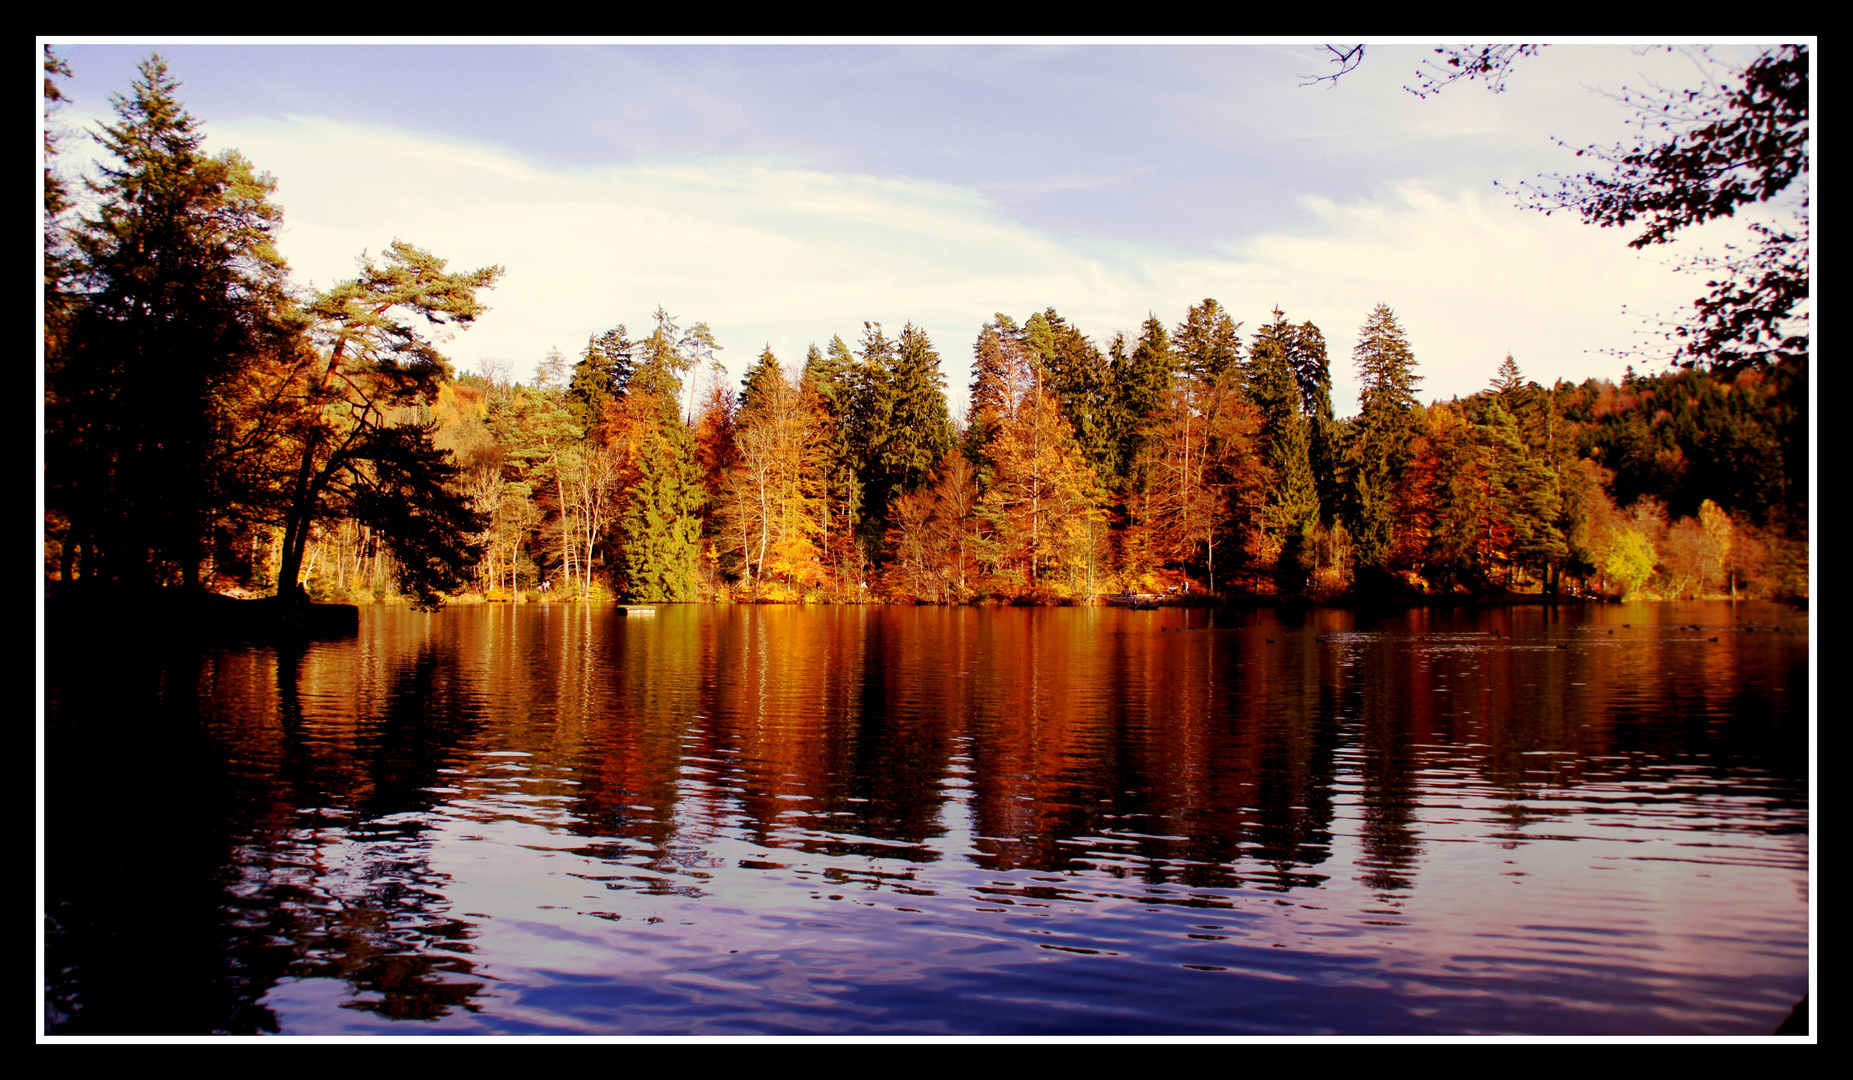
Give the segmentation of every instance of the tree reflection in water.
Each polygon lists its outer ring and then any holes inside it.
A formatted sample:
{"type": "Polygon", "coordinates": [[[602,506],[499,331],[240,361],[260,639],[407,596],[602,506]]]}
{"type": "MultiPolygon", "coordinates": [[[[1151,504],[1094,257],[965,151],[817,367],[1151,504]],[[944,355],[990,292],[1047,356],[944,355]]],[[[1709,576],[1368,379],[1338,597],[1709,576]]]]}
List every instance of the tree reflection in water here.
{"type": "Polygon", "coordinates": [[[375,712],[363,693],[350,708],[305,718],[303,698],[340,693],[353,645],[297,642],[273,646],[159,650],[142,654],[106,681],[63,670],[59,705],[47,724],[48,1017],[60,1034],[275,1033],[278,1021],[260,1001],[278,984],[293,980],[335,978],[349,985],[343,1006],[401,1019],[436,1019],[454,1008],[473,1009],[484,984],[469,959],[471,924],[448,915],[445,877],[428,866],[430,817],[438,813],[442,772],[482,724],[482,701],[451,646],[432,641],[386,671],[375,712]]]}
{"type": "Polygon", "coordinates": [[[669,607],[642,621],[589,605],[369,612],[358,640],[124,650],[104,680],[67,651],[47,667],[47,1029],[58,1033],[351,1032],[1704,1032],[1773,1029],[1806,984],[1806,618],[1773,633],[1723,633],[1748,607],[1392,613],[669,607]]]}

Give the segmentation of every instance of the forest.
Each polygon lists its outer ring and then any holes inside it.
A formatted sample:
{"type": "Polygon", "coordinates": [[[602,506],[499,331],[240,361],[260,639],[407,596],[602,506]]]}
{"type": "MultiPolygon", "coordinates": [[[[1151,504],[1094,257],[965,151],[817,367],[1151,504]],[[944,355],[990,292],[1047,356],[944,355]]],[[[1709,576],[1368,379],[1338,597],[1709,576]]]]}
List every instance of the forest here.
{"type": "MultiPolygon", "coordinates": [[[[453,269],[438,255],[397,239],[326,292],[297,290],[274,243],[282,223],[272,180],[234,151],[210,157],[163,61],[153,56],[98,137],[109,159],[79,191],[56,170],[57,142],[45,145],[44,562],[47,580],[353,603],[571,600],[1073,604],[1143,593],[1243,601],[1513,597],[1799,597],[1808,595],[1808,346],[1721,350],[1652,373],[1540,385],[1510,356],[1488,358],[1485,390],[1423,403],[1419,362],[1390,306],[1365,311],[1351,363],[1362,385],[1356,416],[1335,416],[1325,334],[1281,311],[1236,313],[1215,299],[1145,320],[1137,336],[1092,337],[1051,308],[1018,316],[999,313],[974,332],[967,415],[950,414],[941,349],[917,327],[868,323],[786,359],[764,348],[737,386],[717,361],[713,331],[658,308],[633,330],[614,318],[574,356],[550,351],[529,384],[494,368],[459,374],[435,344],[480,316],[503,268],[453,269]]],[[[47,49],[45,95],[55,106],[63,64],[47,49]]]]}

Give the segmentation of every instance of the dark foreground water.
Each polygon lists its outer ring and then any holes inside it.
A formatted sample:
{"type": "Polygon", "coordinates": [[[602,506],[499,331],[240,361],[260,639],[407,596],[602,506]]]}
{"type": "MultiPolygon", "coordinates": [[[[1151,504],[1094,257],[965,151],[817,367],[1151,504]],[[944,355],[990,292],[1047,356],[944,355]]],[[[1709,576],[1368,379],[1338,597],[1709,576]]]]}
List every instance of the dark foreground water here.
{"type": "Polygon", "coordinates": [[[1770,1034],[1806,990],[1809,966],[1808,617],[1777,606],[1715,603],[1396,613],[847,608],[664,607],[651,619],[590,605],[364,610],[359,638],[302,645],[192,647],[109,637],[48,642],[45,743],[45,1031],[55,1034],[253,1033],[1770,1034]]]}

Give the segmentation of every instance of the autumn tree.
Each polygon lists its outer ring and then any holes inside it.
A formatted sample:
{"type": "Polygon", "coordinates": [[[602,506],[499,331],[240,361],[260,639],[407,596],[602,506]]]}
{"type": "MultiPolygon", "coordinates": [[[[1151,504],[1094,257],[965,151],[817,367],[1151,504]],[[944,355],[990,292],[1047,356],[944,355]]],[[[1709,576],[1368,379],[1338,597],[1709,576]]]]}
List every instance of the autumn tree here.
{"type": "Polygon", "coordinates": [[[1421,561],[1421,572],[1433,589],[1448,595],[1460,589],[1477,590],[1485,578],[1484,548],[1496,539],[1485,450],[1476,427],[1457,403],[1439,403],[1425,412],[1425,431],[1410,470],[1420,476],[1427,499],[1422,526],[1427,533],[1421,561]]]}
{"type": "Polygon", "coordinates": [[[1659,88],[1622,93],[1622,102],[1634,111],[1639,135],[1630,145],[1585,148],[1577,153],[1603,163],[1605,170],[1549,179],[1528,189],[1531,205],[1546,212],[1567,208],[1598,227],[1638,227],[1628,246],[1641,250],[1668,243],[1684,230],[1780,199],[1794,185],[1801,193],[1789,201],[1785,220],[1749,222],[1754,246],[1719,256],[1699,256],[1684,268],[1708,276],[1707,293],[1694,302],[1695,316],[1669,330],[1677,361],[1738,367],[1807,357],[1806,315],[1798,312],[1809,296],[1810,204],[1806,179],[1809,169],[1809,46],[1783,45],[1765,51],[1741,69],[1715,60],[1708,52],[1697,55],[1710,70],[1705,86],[1682,91],[1659,88]]]}
{"type": "Polygon", "coordinates": [[[1159,409],[1148,415],[1144,454],[1147,465],[1135,465],[1152,499],[1144,516],[1154,530],[1153,537],[1164,561],[1213,577],[1215,552],[1228,516],[1222,485],[1218,483],[1217,421],[1236,397],[1243,378],[1240,326],[1214,298],[1191,306],[1171,336],[1169,353],[1173,365],[1159,409]]]}
{"type": "Polygon", "coordinates": [[[968,601],[977,592],[981,575],[979,559],[985,544],[985,522],[980,513],[976,469],[964,453],[951,453],[943,457],[929,485],[897,498],[891,511],[884,593],[891,599],[955,603],[968,601]]]}
{"type": "Polygon", "coordinates": [[[1029,385],[1007,414],[996,419],[985,453],[993,478],[980,503],[996,537],[995,562],[1002,568],[1008,594],[1021,596],[1049,590],[1061,596],[1088,595],[1101,571],[1105,492],[1052,393],[1038,379],[1029,385]]]}
{"type": "MultiPolygon", "coordinates": [[[[716,341],[707,323],[698,322],[686,330],[676,343],[676,353],[679,359],[678,372],[684,374],[701,371],[711,366],[719,366],[715,353],[724,349],[716,341]]],[[[693,424],[693,406],[696,379],[689,378],[690,401],[685,420],[689,424],[693,424]]]]}
{"type": "MultiPolygon", "coordinates": [[[[974,346],[964,450],[969,458],[980,471],[986,467],[986,450],[999,424],[1012,417],[1033,379],[1032,357],[1022,328],[1009,315],[999,313],[983,325],[974,346]]],[[[987,481],[980,477],[981,486],[987,481]]]]}
{"type": "Polygon", "coordinates": [[[1227,537],[1231,503],[1223,438],[1239,404],[1242,379],[1239,326],[1213,298],[1189,308],[1184,321],[1171,333],[1157,317],[1149,317],[1130,353],[1122,335],[1110,340],[1106,362],[1114,392],[1104,407],[1108,417],[1097,449],[1088,456],[1103,484],[1112,484],[1117,546],[1116,569],[1128,586],[1145,582],[1162,566],[1214,579],[1218,549],[1227,537]]]}
{"type": "MultiPolygon", "coordinates": [[[[721,496],[729,475],[739,463],[740,455],[739,441],[741,414],[739,399],[728,384],[725,368],[711,371],[693,429],[695,457],[710,499],[708,522],[712,522],[712,513],[721,496]]],[[[704,532],[711,531],[704,525],[704,532]]]]}
{"type": "Polygon", "coordinates": [[[597,593],[596,564],[616,509],[616,456],[595,439],[586,438],[566,448],[560,459],[556,476],[562,509],[559,525],[561,548],[574,554],[562,556],[565,564],[575,563],[582,595],[591,596],[597,593]]]}
{"type": "MultiPolygon", "coordinates": [[[[583,489],[588,467],[588,452],[598,448],[584,445],[584,431],[574,418],[561,391],[517,386],[512,394],[489,404],[487,422],[501,444],[504,486],[510,497],[517,495],[533,503],[531,518],[539,533],[540,547],[531,553],[537,568],[554,567],[567,590],[590,585],[589,563],[584,557],[584,527],[579,515],[598,495],[583,489]]],[[[527,544],[527,535],[515,537],[516,545],[527,544]]]]}
{"type": "Polygon", "coordinates": [[[786,596],[820,581],[822,570],[817,542],[823,498],[824,445],[802,390],[790,381],[769,346],[744,379],[739,416],[736,463],[722,484],[722,516],[731,549],[737,549],[747,582],[762,596],[765,583],[782,580],[786,596]]]}
{"type": "Polygon", "coordinates": [[[1630,524],[1619,525],[1606,535],[1598,548],[1597,565],[1604,578],[1613,584],[1616,595],[1623,599],[1632,599],[1652,576],[1657,565],[1658,555],[1653,539],[1640,527],[1630,524]]]}
{"type": "Polygon", "coordinates": [[[699,512],[702,550],[700,582],[704,597],[724,593],[723,578],[731,578],[741,571],[736,552],[721,539],[725,506],[726,480],[739,464],[739,399],[730,385],[725,365],[714,364],[709,370],[692,434],[695,458],[706,497],[699,512]]]}

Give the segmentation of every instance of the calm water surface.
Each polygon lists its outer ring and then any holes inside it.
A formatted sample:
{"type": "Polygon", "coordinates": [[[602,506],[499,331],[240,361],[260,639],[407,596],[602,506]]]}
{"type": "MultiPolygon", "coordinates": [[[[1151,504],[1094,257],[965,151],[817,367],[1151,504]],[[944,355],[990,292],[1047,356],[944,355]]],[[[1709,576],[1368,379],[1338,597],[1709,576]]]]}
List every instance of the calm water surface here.
{"type": "Polygon", "coordinates": [[[155,646],[109,638],[48,643],[45,757],[46,1030],[51,1033],[540,1034],[698,1033],[1769,1034],[1806,990],[1808,974],[1808,617],[1778,606],[1715,603],[1365,614],[1054,609],[663,607],[653,619],[583,604],[364,610],[358,638],[298,645],[155,646]]]}

